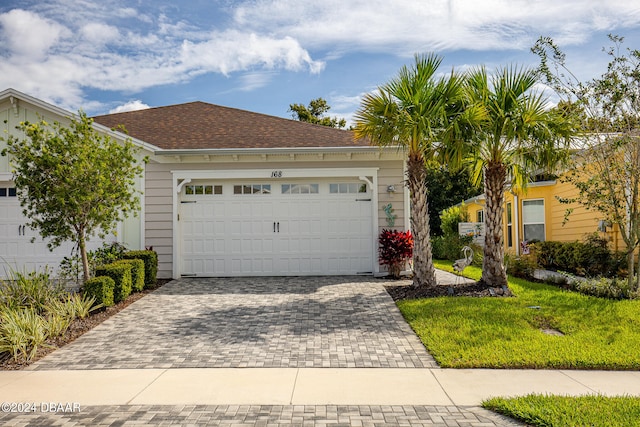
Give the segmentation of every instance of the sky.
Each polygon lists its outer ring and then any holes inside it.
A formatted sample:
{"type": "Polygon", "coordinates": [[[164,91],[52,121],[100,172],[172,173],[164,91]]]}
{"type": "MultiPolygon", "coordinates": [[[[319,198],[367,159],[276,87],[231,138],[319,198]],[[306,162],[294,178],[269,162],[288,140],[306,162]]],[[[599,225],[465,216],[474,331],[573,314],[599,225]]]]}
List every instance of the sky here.
{"type": "Polygon", "coordinates": [[[612,45],[606,36],[611,33],[625,37],[624,47],[640,50],[640,0],[327,0],[310,2],[299,0],[3,0],[0,4],[0,91],[10,87],[73,112],[83,109],[89,116],[198,101],[290,118],[289,104],[306,104],[319,97],[326,99],[331,107],[329,115],[351,120],[363,96],[392,79],[403,65],[410,65],[416,53],[435,53],[443,57],[440,72],[463,71],[483,64],[489,71],[514,64],[536,67],[540,59],[529,51],[539,36],[551,36],[567,55],[568,67],[583,81],[603,74],[609,58],[601,49],[612,45]]]}

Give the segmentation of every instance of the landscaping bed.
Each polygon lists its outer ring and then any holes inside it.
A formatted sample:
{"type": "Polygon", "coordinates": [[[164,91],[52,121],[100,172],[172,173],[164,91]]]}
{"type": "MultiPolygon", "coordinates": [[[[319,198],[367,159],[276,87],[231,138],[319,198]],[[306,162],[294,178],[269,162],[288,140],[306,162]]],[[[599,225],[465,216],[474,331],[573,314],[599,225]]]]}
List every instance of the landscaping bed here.
{"type": "Polygon", "coordinates": [[[49,338],[44,346],[40,346],[37,351],[36,356],[28,362],[21,360],[16,361],[7,353],[0,355],[0,370],[19,370],[26,367],[50,353],[63,346],[72,342],[79,337],[128,306],[171,280],[172,279],[158,279],[155,286],[130,295],[127,299],[109,307],[94,311],[87,317],[83,319],[76,318],[63,335],[49,338]]]}

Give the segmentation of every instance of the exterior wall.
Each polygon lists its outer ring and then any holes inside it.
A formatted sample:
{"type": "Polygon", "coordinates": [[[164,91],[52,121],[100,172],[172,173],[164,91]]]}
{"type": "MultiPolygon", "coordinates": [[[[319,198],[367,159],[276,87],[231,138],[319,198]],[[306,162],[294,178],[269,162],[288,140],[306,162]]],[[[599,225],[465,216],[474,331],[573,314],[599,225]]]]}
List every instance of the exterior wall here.
{"type": "MultiPolygon", "coordinates": [[[[13,135],[19,138],[24,138],[24,134],[15,128],[22,122],[27,121],[34,123],[42,119],[51,124],[56,121],[67,125],[70,121],[68,116],[25,101],[14,96],[14,105],[7,99],[0,101],[0,131],[2,134],[0,137],[5,138],[9,135],[13,135]]],[[[133,217],[128,218],[118,226],[117,235],[118,241],[122,242],[130,249],[141,249],[143,245],[143,236],[142,217],[140,213],[137,217],[133,217]]],[[[0,182],[11,182],[11,168],[8,157],[4,156],[0,156],[0,182]]],[[[144,185],[144,178],[137,179],[137,189],[142,192],[144,185]]],[[[0,152],[7,146],[6,142],[3,138],[0,142],[0,152]]],[[[139,158],[142,159],[142,152],[139,158]]]]}
{"type": "Polygon", "coordinates": [[[326,154],[320,159],[318,155],[305,155],[241,156],[236,160],[212,157],[206,162],[201,162],[202,156],[198,156],[195,162],[190,162],[188,158],[181,159],[181,163],[160,163],[154,160],[167,161],[166,156],[158,156],[147,164],[145,178],[146,183],[145,200],[145,240],[147,246],[151,246],[158,253],[159,263],[158,278],[171,278],[173,270],[173,194],[172,171],[185,170],[215,170],[220,171],[246,169],[275,169],[332,168],[378,168],[378,219],[379,229],[388,228],[384,206],[391,203],[396,216],[396,228],[403,229],[405,213],[405,195],[403,184],[403,160],[396,154],[391,155],[381,154],[377,153],[354,153],[351,157],[344,154],[326,154]],[[396,193],[386,192],[389,185],[394,185],[396,193]]]}
{"type": "MultiPolygon", "coordinates": [[[[620,251],[623,247],[621,238],[617,230],[610,228],[606,232],[598,232],[598,223],[601,218],[598,212],[588,210],[578,203],[565,204],[560,202],[558,198],[571,198],[577,196],[577,189],[572,184],[556,181],[547,183],[531,183],[526,191],[515,195],[508,190],[505,194],[505,200],[503,220],[504,239],[505,251],[516,253],[516,248],[524,239],[523,210],[523,201],[540,199],[544,200],[545,218],[545,240],[562,242],[581,241],[586,235],[597,232],[602,236],[607,238],[611,244],[611,249],[620,251]],[[513,246],[508,246],[507,212],[506,207],[508,203],[512,203],[513,215],[513,246]],[[568,209],[572,210],[566,222],[565,215],[568,209]],[[518,241],[516,241],[516,223],[518,228],[517,232],[518,241]],[[516,215],[516,197],[517,199],[517,218],[516,215]]],[[[466,202],[471,221],[475,221],[477,211],[484,209],[484,200],[466,202]]]]}

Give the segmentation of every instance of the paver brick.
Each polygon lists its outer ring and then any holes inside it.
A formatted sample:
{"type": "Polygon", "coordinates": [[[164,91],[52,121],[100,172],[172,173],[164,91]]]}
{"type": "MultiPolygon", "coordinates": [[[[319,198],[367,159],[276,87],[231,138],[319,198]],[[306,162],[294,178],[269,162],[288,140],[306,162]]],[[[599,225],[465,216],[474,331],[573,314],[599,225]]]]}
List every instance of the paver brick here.
{"type": "Polygon", "coordinates": [[[368,277],[352,276],[346,277],[209,278],[193,278],[173,281],[134,303],[73,342],[35,363],[30,369],[94,369],[256,367],[321,367],[342,368],[365,367],[437,367],[434,360],[405,321],[384,288],[385,281],[368,277]]]}
{"type": "Polygon", "coordinates": [[[188,425],[261,426],[299,425],[306,426],[387,426],[392,425],[450,427],[467,426],[471,427],[520,426],[524,425],[476,407],[451,407],[439,408],[420,406],[339,406],[330,411],[327,406],[306,406],[300,410],[293,406],[215,405],[162,406],[158,405],[148,406],[112,406],[84,406],[80,412],[68,413],[0,413],[0,424],[8,427],[46,425],[51,426],[85,426],[188,425]],[[467,416],[473,414],[475,419],[467,416]]]}

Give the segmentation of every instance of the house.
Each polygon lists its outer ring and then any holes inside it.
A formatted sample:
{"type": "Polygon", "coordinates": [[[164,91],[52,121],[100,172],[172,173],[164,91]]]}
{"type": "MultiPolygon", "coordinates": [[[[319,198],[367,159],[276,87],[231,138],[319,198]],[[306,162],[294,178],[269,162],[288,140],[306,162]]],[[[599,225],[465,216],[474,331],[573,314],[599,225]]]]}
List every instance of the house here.
{"type": "MultiPolygon", "coordinates": [[[[184,276],[247,276],[373,274],[378,273],[377,238],[380,230],[389,226],[384,208],[391,204],[396,216],[395,227],[408,229],[408,195],[404,187],[404,155],[395,148],[382,149],[354,139],[352,132],[199,102],[94,117],[95,129],[119,140],[130,138],[140,147],[140,155],[149,157],[138,185],[143,194],[141,214],[120,225],[116,238],[132,249],[151,247],[159,254],[159,278],[176,278],[184,276]]],[[[0,218],[0,232],[0,257],[11,265],[32,267],[54,262],[68,253],[69,247],[47,255],[39,249],[40,261],[27,259],[33,244],[16,230],[24,223],[15,197],[0,197],[0,210],[11,213],[0,218]]],[[[15,132],[15,126],[23,120],[36,121],[39,115],[47,120],[64,122],[71,113],[9,88],[0,93],[0,110],[7,132],[15,132]]],[[[15,195],[8,160],[0,157],[0,187],[15,195]]]]}
{"type": "MultiPolygon", "coordinates": [[[[559,180],[547,180],[530,183],[525,191],[518,192],[506,191],[505,195],[503,222],[505,251],[519,255],[527,250],[527,242],[536,241],[558,241],[562,242],[581,241],[587,234],[598,233],[610,242],[610,248],[614,250],[623,250],[624,244],[616,227],[612,227],[603,221],[599,212],[587,209],[578,203],[565,204],[560,202],[559,198],[569,199],[577,196],[577,189],[573,184],[559,180]],[[571,209],[571,214],[566,218],[567,209],[571,209]]],[[[480,195],[464,201],[471,221],[478,223],[484,223],[484,195],[480,195]]]]}

